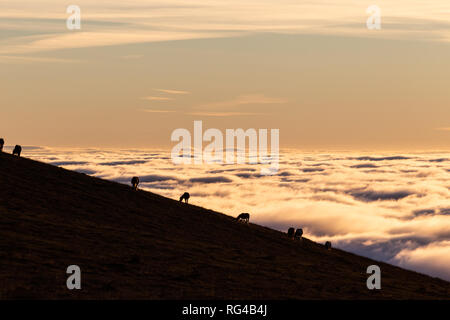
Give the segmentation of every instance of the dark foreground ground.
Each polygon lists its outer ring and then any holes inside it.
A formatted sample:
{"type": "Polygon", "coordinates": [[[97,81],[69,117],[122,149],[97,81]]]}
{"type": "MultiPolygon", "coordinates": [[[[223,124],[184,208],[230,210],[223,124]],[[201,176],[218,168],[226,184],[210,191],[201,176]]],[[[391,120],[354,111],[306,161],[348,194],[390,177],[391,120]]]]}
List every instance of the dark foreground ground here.
{"type": "Polygon", "coordinates": [[[144,191],[133,192],[129,186],[102,180],[23,158],[18,158],[2,153],[0,157],[0,299],[262,299],[450,299],[450,283],[338,250],[327,251],[323,246],[305,239],[300,243],[289,239],[283,233],[253,224],[248,225],[237,223],[229,216],[192,205],[188,205],[144,191]],[[366,267],[372,264],[380,265],[382,272],[382,290],[369,291],[366,286],[366,267]],[[70,265],[79,265],[82,272],[82,289],[69,291],[66,286],[66,268],[70,265]]]}

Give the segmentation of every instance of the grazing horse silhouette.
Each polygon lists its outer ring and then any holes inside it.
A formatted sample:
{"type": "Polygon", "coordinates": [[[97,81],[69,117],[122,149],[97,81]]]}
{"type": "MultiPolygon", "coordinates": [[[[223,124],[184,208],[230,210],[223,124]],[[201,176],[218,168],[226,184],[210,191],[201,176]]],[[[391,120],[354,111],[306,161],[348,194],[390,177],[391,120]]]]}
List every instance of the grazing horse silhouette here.
{"type": "Polygon", "coordinates": [[[293,240],[294,236],[295,230],[292,226],[291,228],[289,228],[287,233],[289,238],[292,238],[293,240]]]}
{"type": "Polygon", "coordinates": [[[22,149],[22,147],[20,145],[16,145],[13,151],[13,155],[18,155],[16,156],[20,157],[22,149]]]}
{"type": "Polygon", "coordinates": [[[246,223],[250,222],[249,221],[250,215],[249,213],[241,213],[241,215],[240,213],[236,219],[236,221],[242,221],[246,223]]]}
{"type": "Polygon", "coordinates": [[[189,193],[187,192],[186,192],[181,196],[179,201],[182,202],[184,200],[185,200],[185,204],[186,202],[187,204],[190,197],[189,193]]]}
{"type": "Polygon", "coordinates": [[[4,151],[3,150],[4,144],[4,139],[2,138],[0,138],[0,152],[4,151]]]}
{"type": "Polygon", "coordinates": [[[136,191],[138,187],[140,180],[139,182],[139,177],[133,177],[131,181],[132,186],[133,190],[135,190],[136,191]]]}

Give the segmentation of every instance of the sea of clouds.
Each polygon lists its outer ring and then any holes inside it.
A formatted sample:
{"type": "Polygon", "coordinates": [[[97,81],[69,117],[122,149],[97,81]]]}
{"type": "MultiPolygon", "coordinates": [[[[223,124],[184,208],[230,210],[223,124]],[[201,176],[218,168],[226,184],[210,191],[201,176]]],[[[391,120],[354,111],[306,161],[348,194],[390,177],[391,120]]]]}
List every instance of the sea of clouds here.
{"type": "Polygon", "coordinates": [[[30,148],[24,147],[24,156],[65,168],[101,178],[128,184],[133,176],[139,176],[142,188],[176,200],[187,190],[191,195],[190,203],[235,216],[242,212],[250,212],[252,222],[285,231],[291,226],[303,228],[306,237],[319,242],[332,241],[333,246],[378,260],[449,280],[450,274],[450,154],[440,153],[395,154],[327,153],[309,153],[293,150],[280,151],[280,168],[276,175],[266,176],[260,175],[260,165],[228,164],[174,165],[169,151],[155,150],[121,150],[30,148]]]}

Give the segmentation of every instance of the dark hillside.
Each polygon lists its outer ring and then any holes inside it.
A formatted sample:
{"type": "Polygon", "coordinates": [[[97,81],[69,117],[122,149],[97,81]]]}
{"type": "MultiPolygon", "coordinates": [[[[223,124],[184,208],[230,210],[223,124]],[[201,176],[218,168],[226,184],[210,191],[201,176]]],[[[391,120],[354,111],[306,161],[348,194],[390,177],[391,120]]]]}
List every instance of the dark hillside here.
{"type": "Polygon", "coordinates": [[[133,192],[129,186],[103,180],[31,160],[2,153],[0,157],[0,299],[29,298],[100,299],[108,298],[167,299],[370,299],[422,299],[433,298],[448,299],[450,295],[450,283],[338,250],[327,251],[323,246],[305,239],[302,244],[289,239],[283,233],[253,224],[248,225],[237,223],[229,216],[192,205],[188,205],[144,191],[133,192]],[[366,287],[366,267],[377,263],[382,269],[382,291],[369,291],[366,287]],[[69,291],[66,287],[66,268],[70,265],[79,265],[82,272],[82,289],[69,291]]]}

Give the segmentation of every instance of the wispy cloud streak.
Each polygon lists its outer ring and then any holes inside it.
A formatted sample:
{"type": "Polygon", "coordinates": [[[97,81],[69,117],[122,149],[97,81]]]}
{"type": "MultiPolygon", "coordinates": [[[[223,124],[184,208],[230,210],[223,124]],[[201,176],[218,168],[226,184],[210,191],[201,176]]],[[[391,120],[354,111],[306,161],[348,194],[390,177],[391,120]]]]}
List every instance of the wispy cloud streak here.
{"type": "Polygon", "coordinates": [[[368,31],[364,24],[368,17],[366,10],[368,5],[354,0],[329,0],[316,2],[283,0],[277,1],[239,1],[235,0],[223,1],[194,0],[190,1],[176,0],[155,1],[129,0],[120,2],[108,0],[94,2],[89,0],[78,0],[77,4],[82,8],[82,30],[78,32],[64,32],[64,25],[66,17],[64,4],[56,5],[54,1],[42,0],[10,0],[0,3],[0,29],[19,31],[24,34],[0,40],[0,53],[5,55],[56,50],[67,48],[77,48],[163,41],[239,36],[258,33],[321,34],[366,37],[371,37],[450,41],[450,30],[448,22],[448,15],[450,4],[447,0],[432,0],[421,3],[404,0],[391,1],[381,0],[376,3],[383,11],[382,22],[385,26],[376,33],[368,31]]]}

